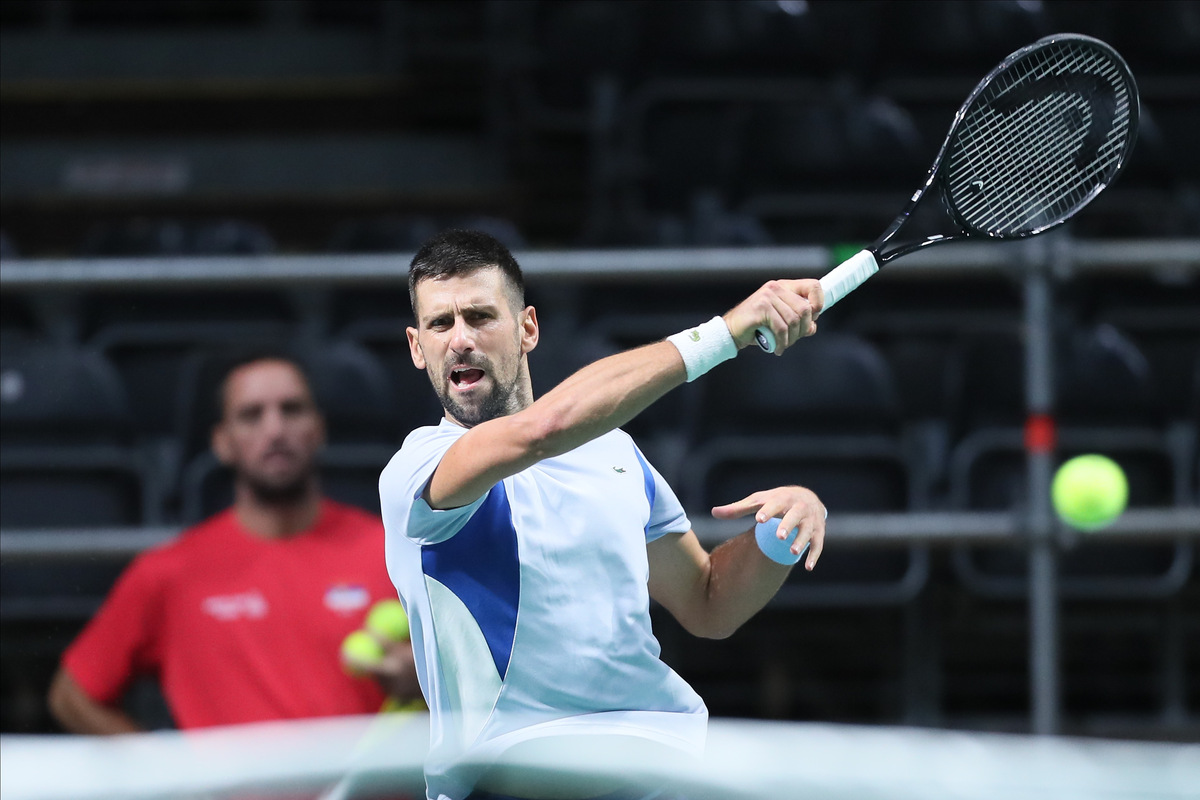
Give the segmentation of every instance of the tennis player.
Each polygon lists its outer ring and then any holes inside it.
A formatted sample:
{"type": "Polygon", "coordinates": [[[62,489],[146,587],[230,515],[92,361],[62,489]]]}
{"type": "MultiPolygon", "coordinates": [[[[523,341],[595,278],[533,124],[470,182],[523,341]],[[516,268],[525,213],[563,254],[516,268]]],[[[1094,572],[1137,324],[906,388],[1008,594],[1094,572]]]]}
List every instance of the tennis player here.
{"type": "Polygon", "coordinates": [[[408,609],[419,680],[431,712],[431,753],[425,769],[428,795],[434,799],[632,797],[617,785],[563,788],[506,769],[514,754],[541,745],[590,747],[600,738],[698,755],[706,737],[707,709],[695,691],[660,659],[648,612],[653,597],[696,636],[726,638],[767,603],[805,552],[805,568],[813,569],[823,548],[825,509],[813,492],[795,485],[769,489],[711,510],[720,519],[755,515],[755,528],[706,553],[674,493],[620,426],[677,385],[692,380],[754,342],[754,329],[763,325],[775,335],[778,354],[814,331],[823,296],[816,280],[771,281],[726,314],[659,342],[606,358],[585,367],[535,402],[527,358],[540,339],[537,312],[525,304],[522,272],[507,248],[485,233],[449,230],[424,244],[411,263],[408,281],[416,326],[407,330],[413,364],[427,372],[446,413],[438,425],[413,430],[380,477],[388,571],[408,609]]]}

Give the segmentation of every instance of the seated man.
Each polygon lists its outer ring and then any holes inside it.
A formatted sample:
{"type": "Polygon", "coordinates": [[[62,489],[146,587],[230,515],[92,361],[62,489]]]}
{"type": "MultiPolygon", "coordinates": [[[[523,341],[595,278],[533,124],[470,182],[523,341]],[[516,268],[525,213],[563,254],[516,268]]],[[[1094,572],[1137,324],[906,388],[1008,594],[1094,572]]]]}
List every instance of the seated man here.
{"type": "Polygon", "coordinates": [[[75,733],[108,734],[137,731],[140,725],[119,704],[134,679],[147,675],[158,680],[176,724],[183,729],[261,721],[377,712],[388,694],[402,701],[419,695],[408,641],[391,646],[372,680],[355,679],[343,669],[338,653],[344,636],[360,627],[369,608],[380,599],[396,598],[383,562],[383,527],[377,517],[322,496],[315,459],[324,442],[324,423],[302,369],[292,360],[274,355],[247,358],[233,366],[220,386],[221,416],[212,433],[212,450],[234,473],[234,506],[189,529],[172,542],[139,555],[120,578],[103,606],[65,653],[48,695],[51,711],[65,729],[75,733]]]}

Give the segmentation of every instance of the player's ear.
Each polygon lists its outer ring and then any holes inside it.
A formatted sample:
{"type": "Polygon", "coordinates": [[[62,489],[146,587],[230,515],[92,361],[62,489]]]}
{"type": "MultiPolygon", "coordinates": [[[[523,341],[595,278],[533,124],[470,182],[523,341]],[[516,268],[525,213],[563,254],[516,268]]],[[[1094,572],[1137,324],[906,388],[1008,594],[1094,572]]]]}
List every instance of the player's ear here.
{"type": "Polygon", "coordinates": [[[533,306],[527,306],[521,313],[521,354],[526,354],[533,350],[538,344],[540,333],[536,310],[533,306]]]}
{"type": "Polygon", "coordinates": [[[420,347],[417,336],[418,332],[416,328],[412,327],[407,327],[406,333],[410,349],[410,354],[415,367],[422,370],[426,369],[426,361],[420,347]]]}

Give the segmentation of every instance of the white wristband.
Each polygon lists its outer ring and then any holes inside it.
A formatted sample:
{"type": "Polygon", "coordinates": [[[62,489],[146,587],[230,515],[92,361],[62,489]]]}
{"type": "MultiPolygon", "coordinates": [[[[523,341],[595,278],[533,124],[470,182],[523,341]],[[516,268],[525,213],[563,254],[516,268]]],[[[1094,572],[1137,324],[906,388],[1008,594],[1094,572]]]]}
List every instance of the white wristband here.
{"type": "Polygon", "coordinates": [[[808,549],[809,543],[806,544],[799,554],[792,553],[790,547],[799,529],[793,528],[785,539],[779,539],[777,533],[783,519],[773,518],[764,522],[756,524],[755,533],[756,541],[763,554],[773,561],[783,565],[793,565],[799,562],[808,549]]]}
{"type": "Polygon", "coordinates": [[[723,319],[718,316],[698,326],[667,337],[667,341],[671,342],[679,351],[684,361],[688,382],[694,381],[720,363],[735,357],[738,351],[736,343],[723,319]]]}

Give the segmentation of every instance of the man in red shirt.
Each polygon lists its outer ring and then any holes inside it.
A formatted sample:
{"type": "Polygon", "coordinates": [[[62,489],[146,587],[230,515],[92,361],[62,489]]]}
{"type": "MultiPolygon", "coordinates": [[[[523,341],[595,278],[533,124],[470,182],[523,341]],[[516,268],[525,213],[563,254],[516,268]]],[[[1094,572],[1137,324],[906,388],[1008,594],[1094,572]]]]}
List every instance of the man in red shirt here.
{"type": "Polygon", "coordinates": [[[177,726],[183,729],[248,722],[376,712],[388,694],[403,700],[420,696],[408,642],[391,646],[373,681],[350,677],[339,660],[342,638],[362,625],[366,612],[376,601],[397,597],[384,565],[383,532],[379,518],[321,496],[315,459],[324,442],[324,423],[300,366],[285,358],[270,356],[243,361],[228,373],[221,387],[222,415],[211,436],[214,453],[234,471],[234,506],[189,529],[170,543],[140,555],[123,574],[98,613],[66,651],[48,694],[51,711],[67,731],[103,734],[137,731],[137,722],[120,708],[120,701],[133,680],[146,674],[158,679],[177,726]]]}

